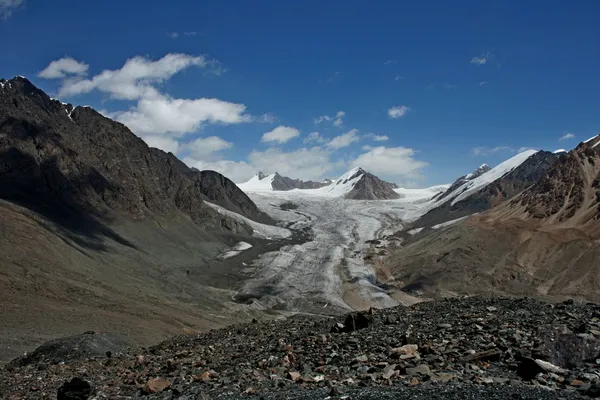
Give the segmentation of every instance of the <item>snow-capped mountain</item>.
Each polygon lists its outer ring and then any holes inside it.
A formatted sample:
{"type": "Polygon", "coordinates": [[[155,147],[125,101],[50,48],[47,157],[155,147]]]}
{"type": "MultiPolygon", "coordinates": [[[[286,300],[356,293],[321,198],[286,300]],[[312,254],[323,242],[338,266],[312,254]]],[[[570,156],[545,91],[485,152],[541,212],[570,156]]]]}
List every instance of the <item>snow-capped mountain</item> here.
{"type": "Polygon", "coordinates": [[[332,184],[331,180],[327,179],[322,182],[309,181],[305,181],[298,179],[293,179],[282,176],[277,172],[269,175],[259,172],[248,181],[237,185],[244,191],[248,191],[252,192],[261,191],[287,191],[297,189],[317,189],[332,184]]]}
{"type": "Polygon", "coordinates": [[[560,155],[542,151],[529,150],[516,155],[491,169],[487,165],[483,165],[472,173],[458,179],[447,191],[433,199],[428,206],[428,211],[413,225],[420,227],[424,226],[428,227],[449,221],[489,209],[515,196],[539,180],[556,161],[560,155]]]}
{"type": "Polygon", "coordinates": [[[326,197],[341,197],[349,199],[364,200],[372,200],[395,199],[402,197],[395,190],[399,187],[395,184],[386,182],[356,166],[335,180],[326,179],[322,182],[306,181],[284,177],[276,173],[265,175],[260,172],[254,176],[248,181],[237,185],[239,188],[247,192],[286,191],[299,190],[306,194],[315,195],[326,197]]]}

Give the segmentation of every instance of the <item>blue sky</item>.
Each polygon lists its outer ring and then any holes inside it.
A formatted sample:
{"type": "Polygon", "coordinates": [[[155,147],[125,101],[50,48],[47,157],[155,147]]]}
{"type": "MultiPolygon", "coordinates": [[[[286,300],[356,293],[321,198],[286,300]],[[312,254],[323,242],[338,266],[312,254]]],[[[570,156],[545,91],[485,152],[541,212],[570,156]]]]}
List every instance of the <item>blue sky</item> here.
{"type": "Polygon", "coordinates": [[[522,148],[568,149],[600,131],[600,28],[597,22],[600,1],[424,1],[420,2],[310,1],[220,1],[216,2],[118,1],[89,2],[0,0],[1,77],[24,75],[42,89],[65,102],[91,106],[123,122],[152,145],[173,151],[192,167],[218,169],[239,183],[260,170],[306,179],[337,176],[358,164],[382,177],[404,185],[423,186],[450,182],[485,162],[494,166],[522,148]]]}

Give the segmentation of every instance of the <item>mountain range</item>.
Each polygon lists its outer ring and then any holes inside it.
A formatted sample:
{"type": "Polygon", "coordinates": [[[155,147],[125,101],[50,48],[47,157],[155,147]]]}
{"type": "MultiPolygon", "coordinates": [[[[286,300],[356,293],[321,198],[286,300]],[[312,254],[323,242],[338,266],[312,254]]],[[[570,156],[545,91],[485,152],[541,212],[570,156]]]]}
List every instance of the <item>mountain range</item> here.
{"type": "Polygon", "coordinates": [[[3,357],[15,356],[35,344],[54,337],[92,329],[117,331],[142,346],[172,334],[200,331],[258,317],[275,318],[286,307],[281,305],[283,294],[295,296],[289,305],[310,304],[310,312],[326,312],[343,309],[364,295],[411,302],[440,297],[489,293],[600,300],[597,288],[600,277],[600,137],[594,137],[568,152],[525,151],[492,168],[484,164],[450,184],[424,189],[403,189],[356,166],[335,180],[305,181],[261,172],[248,181],[237,185],[218,172],[190,169],[174,155],[148,146],[125,126],[87,107],[76,107],[51,98],[23,77],[0,81],[0,206],[3,228],[0,232],[0,344],[9,349],[3,357]],[[315,221],[326,218],[332,219],[316,227],[315,221]],[[330,268],[330,274],[318,275],[317,271],[330,268]],[[331,297],[342,291],[345,297],[331,297]]]}
{"type": "Polygon", "coordinates": [[[317,189],[305,192],[328,197],[341,197],[354,200],[377,200],[396,199],[401,196],[394,191],[399,187],[395,184],[386,182],[372,174],[365,171],[361,167],[356,167],[347,172],[335,180],[326,179],[324,182],[305,181],[284,177],[276,173],[267,176],[261,172],[252,177],[249,181],[237,185],[243,190],[248,192],[265,191],[287,191],[297,189],[302,190],[317,189]]]}
{"type": "Polygon", "coordinates": [[[461,294],[499,293],[512,295],[557,296],[599,300],[598,283],[600,276],[600,266],[597,261],[600,256],[600,154],[600,137],[595,136],[568,152],[527,152],[516,156],[497,167],[502,174],[489,170],[474,180],[476,191],[471,190],[469,182],[430,201],[430,210],[415,221],[401,233],[404,242],[386,261],[380,272],[383,280],[394,283],[404,290],[438,296],[461,294]]]}

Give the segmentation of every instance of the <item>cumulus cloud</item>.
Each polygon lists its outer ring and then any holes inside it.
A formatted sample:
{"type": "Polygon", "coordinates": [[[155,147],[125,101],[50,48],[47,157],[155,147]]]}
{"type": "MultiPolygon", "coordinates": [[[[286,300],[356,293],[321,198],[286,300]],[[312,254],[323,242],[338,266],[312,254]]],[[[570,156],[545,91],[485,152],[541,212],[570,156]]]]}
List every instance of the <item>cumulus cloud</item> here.
{"type": "Polygon", "coordinates": [[[44,69],[38,73],[39,77],[47,79],[58,79],[67,77],[69,75],[74,75],[83,76],[87,75],[89,66],[85,63],[77,61],[70,57],[66,57],[53,61],[44,69]]]}
{"type": "Polygon", "coordinates": [[[349,146],[354,143],[360,140],[359,132],[357,129],[353,129],[345,133],[337,136],[332,139],[327,143],[327,147],[334,149],[338,149],[349,146]]]}
{"type": "Polygon", "coordinates": [[[310,148],[302,148],[288,152],[277,148],[270,148],[264,151],[252,151],[245,160],[236,161],[230,160],[204,161],[187,158],[183,160],[188,166],[197,168],[201,170],[208,169],[218,171],[235,182],[240,183],[246,181],[259,171],[270,173],[278,172],[285,176],[302,179],[320,179],[341,165],[330,160],[331,151],[321,147],[314,147],[310,148]]]}
{"type": "Polygon", "coordinates": [[[359,166],[372,173],[384,177],[390,177],[406,179],[418,179],[422,177],[420,170],[428,165],[428,163],[414,159],[415,152],[413,149],[402,147],[385,147],[381,146],[376,147],[368,148],[366,152],[357,157],[351,164],[356,167],[359,166]]]}
{"type": "MultiPolygon", "coordinates": [[[[220,70],[218,62],[203,56],[194,56],[178,53],[171,53],[158,60],[154,61],[139,56],[128,59],[119,70],[105,70],[90,79],[70,79],[64,80],[59,90],[59,96],[71,96],[83,94],[96,90],[106,93],[112,98],[126,100],[134,100],[148,96],[155,95],[159,92],[154,85],[164,82],[180,71],[193,66],[200,67],[218,74],[220,70]]],[[[62,76],[55,76],[52,78],[59,78],[62,76]]],[[[50,68],[51,64],[46,69],[50,68]]]]}
{"type": "Polygon", "coordinates": [[[186,152],[188,152],[188,156],[197,160],[203,160],[212,157],[216,153],[233,147],[233,143],[226,141],[218,136],[212,136],[204,138],[198,138],[184,145],[186,152]]]}
{"type": "Polygon", "coordinates": [[[0,16],[2,19],[6,19],[11,16],[12,12],[17,8],[22,5],[25,4],[25,0],[0,0],[0,16]]]}
{"type": "Polygon", "coordinates": [[[268,132],[263,135],[261,140],[264,142],[272,142],[285,143],[294,138],[300,135],[300,131],[296,128],[285,126],[279,126],[272,130],[268,132]]]}
{"type": "Polygon", "coordinates": [[[343,118],[345,117],[346,113],[343,111],[339,111],[333,116],[324,115],[313,119],[315,124],[319,124],[323,122],[327,122],[331,121],[333,125],[333,126],[340,127],[343,125],[343,118]]]}
{"type": "Polygon", "coordinates": [[[154,147],[169,153],[169,152],[175,154],[179,152],[180,146],[179,142],[176,139],[168,137],[155,135],[150,135],[143,137],[143,139],[149,147],[154,147]]]}
{"type": "Polygon", "coordinates": [[[191,67],[197,67],[214,72],[214,68],[219,68],[219,63],[205,56],[195,56],[177,53],[171,53],[157,60],[153,60],[138,56],[128,59],[121,68],[114,70],[107,69],[92,77],[87,77],[88,65],[68,57],[51,62],[38,76],[49,79],[62,79],[59,96],[73,96],[98,91],[107,94],[110,98],[135,101],[128,109],[112,112],[104,112],[104,114],[125,124],[134,132],[155,147],[168,151],[182,151],[184,144],[175,140],[187,134],[202,129],[205,124],[235,124],[253,122],[271,122],[275,118],[269,114],[258,117],[254,117],[246,112],[246,105],[213,98],[179,99],[160,92],[159,85],[181,71],[191,67]]]}
{"type": "Polygon", "coordinates": [[[392,107],[387,111],[390,118],[395,119],[402,117],[409,111],[409,107],[403,105],[399,106],[392,107]]]}
{"type": "Polygon", "coordinates": [[[127,126],[138,135],[161,134],[168,134],[178,136],[198,130],[205,123],[237,124],[252,121],[252,117],[246,113],[246,105],[227,102],[212,98],[190,99],[176,99],[164,95],[156,94],[139,100],[136,106],[127,111],[114,113],[113,117],[127,126]]]}
{"type": "Polygon", "coordinates": [[[566,132],[564,135],[559,138],[559,141],[562,141],[572,139],[576,137],[576,135],[570,132],[566,132]]]}
{"type": "Polygon", "coordinates": [[[321,136],[319,132],[312,132],[302,141],[305,143],[318,143],[320,144],[325,143],[329,140],[321,136]]]}
{"type": "Polygon", "coordinates": [[[389,140],[389,137],[385,135],[378,135],[374,133],[368,133],[370,134],[366,134],[364,137],[378,142],[385,141],[389,140]]]}

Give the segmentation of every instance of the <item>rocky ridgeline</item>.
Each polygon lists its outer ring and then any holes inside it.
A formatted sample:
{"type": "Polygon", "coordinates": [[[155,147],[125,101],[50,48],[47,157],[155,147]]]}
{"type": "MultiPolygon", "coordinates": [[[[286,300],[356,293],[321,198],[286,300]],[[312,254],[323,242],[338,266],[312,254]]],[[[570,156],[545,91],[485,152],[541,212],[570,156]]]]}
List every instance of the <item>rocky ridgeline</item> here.
{"type": "Polygon", "coordinates": [[[19,359],[6,366],[0,377],[0,398],[48,398],[71,399],[125,399],[129,398],[172,399],[235,398],[241,397],[270,398],[462,398],[561,398],[600,397],[600,306],[569,301],[553,305],[530,299],[477,298],[473,297],[418,304],[408,308],[400,307],[352,314],[338,320],[299,316],[281,321],[257,322],[229,327],[201,334],[176,337],[151,348],[117,353],[107,350],[104,356],[61,362],[52,354],[53,344],[47,351],[19,359]]]}

